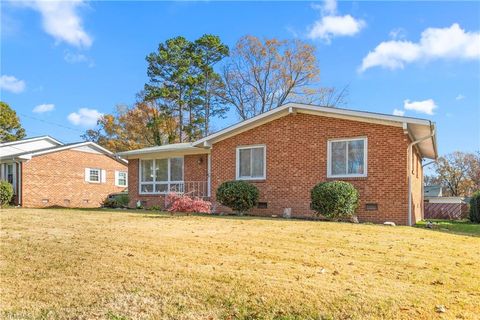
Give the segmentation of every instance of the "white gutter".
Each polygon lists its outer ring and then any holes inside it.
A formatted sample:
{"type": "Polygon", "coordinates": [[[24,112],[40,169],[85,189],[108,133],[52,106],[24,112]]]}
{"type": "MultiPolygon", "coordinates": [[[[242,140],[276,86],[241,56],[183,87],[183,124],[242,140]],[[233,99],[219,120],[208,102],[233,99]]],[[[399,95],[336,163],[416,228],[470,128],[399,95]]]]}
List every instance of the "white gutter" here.
{"type": "Polygon", "coordinates": [[[429,135],[414,141],[409,144],[407,150],[407,160],[408,188],[408,225],[411,226],[412,224],[412,204],[411,183],[411,166],[412,150],[413,146],[421,142],[434,137],[435,133],[435,129],[433,129],[429,135]]]}

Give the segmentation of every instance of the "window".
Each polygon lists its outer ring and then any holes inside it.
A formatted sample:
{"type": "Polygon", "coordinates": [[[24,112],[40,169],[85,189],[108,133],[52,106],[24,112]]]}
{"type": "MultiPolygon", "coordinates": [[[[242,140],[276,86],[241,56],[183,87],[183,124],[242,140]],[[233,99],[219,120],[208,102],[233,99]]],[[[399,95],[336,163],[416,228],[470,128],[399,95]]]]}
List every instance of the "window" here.
{"type": "Polygon", "coordinates": [[[266,165],[265,167],[266,159],[266,148],[264,145],[258,146],[238,147],[236,157],[236,178],[239,180],[247,180],[266,179],[266,165]]]}
{"type": "Polygon", "coordinates": [[[12,164],[6,164],[6,177],[8,182],[13,185],[14,183],[14,165],[12,164]]]}
{"type": "Polygon", "coordinates": [[[120,171],[116,171],[115,173],[116,177],[115,184],[117,186],[123,187],[127,186],[127,172],[120,171]]]}
{"type": "Polygon", "coordinates": [[[4,168],[0,174],[0,179],[9,182],[13,187],[14,194],[16,195],[17,191],[17,184],[16,186],[17,180],[17,176],[16,178],[17,172],[16,167],[14,163],[8,163],[0,166],[4,168]]]}
{"type": "Polygon", "coordinates": [[[98,169],[89,169],[89,182],[100,182],[100,170],[98,169]]]}
{"type": "Polygon", "coordinates": [[[353,139],[332,140],[328,141],[328,160],[327,177],[367,177],[367,138],[355,138],[353,139]]]}
{"type": "Polygon", "coordinates": [[[183,188],[184,184],[183,179],[184,159],[180,156],[175,158],[144,160],[140,160],[140,194],[147,194],[152,193],[161,194],[169,192],[183,192],[183,188]]]}
{"type": "Polygon", "coordinates": [[[98,168],[85,168],[85,181],[92,183],[105,183],[106,181],[106,171],[98,168]]]}

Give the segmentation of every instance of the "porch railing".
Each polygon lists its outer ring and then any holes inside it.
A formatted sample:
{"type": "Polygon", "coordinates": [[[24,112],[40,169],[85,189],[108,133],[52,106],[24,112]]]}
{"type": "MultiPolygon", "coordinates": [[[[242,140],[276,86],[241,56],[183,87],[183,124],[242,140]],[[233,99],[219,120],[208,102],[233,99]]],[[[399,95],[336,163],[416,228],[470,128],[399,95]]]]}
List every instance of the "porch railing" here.
{"type": "Polygon", "coordinates": [[[210,196],[208,190],[208,182],[206,181],[183,181],[185,182],[175,184],[175,187],[171,186],[170,190],[173,192],[177,192],[187,194],[192,197],[194,197],[205,198],[210,196]]]}

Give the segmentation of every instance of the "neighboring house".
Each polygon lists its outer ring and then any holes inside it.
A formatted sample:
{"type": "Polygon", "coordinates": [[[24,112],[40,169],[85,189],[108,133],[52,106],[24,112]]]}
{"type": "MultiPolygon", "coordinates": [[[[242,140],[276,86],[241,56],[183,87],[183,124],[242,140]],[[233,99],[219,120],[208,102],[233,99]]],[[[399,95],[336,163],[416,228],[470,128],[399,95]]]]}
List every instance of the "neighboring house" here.
{"type": "MultiPolygon", "coordinates": [[[[193,143],[182,143],[148,148],[119,153],[129,160],[129,193],[132,207],[140,199],[146,206],[164,205],[164,195],[170,191],[180,191],[215,199],[215,192],[222,182],[230,180],[245,180],[257,186],[260,191],[259,206],[250,212],[257,215],[281,215],[287,210],[295,217],[312,216],[310,206],[310,190],[319,182],[338,180],[351,182],[359,191],[360,201],[357,213],[360,221],[382,222],[390,221],[409,226],[423,217],[423,200],[422,189],[423,181],[422,158],[437,159],[435,124],[428,120],[335,108],[289,103],[210,135],[193,143]]],[[[217,205],[216,211],[229,210],[217,205]]]]}
{"type": "Polygon", "coordinates": [[[0,143],[0,179],[9,181],[14,186],[14,204],[26,207],[48,207],[52,206],[71,207],[99,207],[108,194],[125,190],[127,186],[128,174],[127,161],[117,157],[111,152],[92,142],[84,142],[65,144],[49,136],[43,136],[12,142],[0,143]]]}
{"type": "Polygon", "coordinates": [[[429,185],[424,187],[424,194],[425,198],[430,197],[442,197],[442,186],[440,185],[429,185]]]}
{"type": "Polygon", "coordinates": [[[442,196],[442,187],[439,185],[424,186],[424,219],[462,219],[467,217],[468,213],[468,204],[471,198],[456,196],[442,196]]]}

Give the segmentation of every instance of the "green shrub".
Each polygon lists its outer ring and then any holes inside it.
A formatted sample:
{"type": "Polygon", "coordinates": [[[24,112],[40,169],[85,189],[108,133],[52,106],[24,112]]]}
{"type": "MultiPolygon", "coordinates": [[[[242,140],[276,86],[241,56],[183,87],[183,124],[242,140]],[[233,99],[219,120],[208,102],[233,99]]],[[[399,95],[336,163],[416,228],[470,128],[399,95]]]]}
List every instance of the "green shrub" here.
{"type": "Polygon", "coordinates": [[[469,218],[470,221],[476,223],[480,223],[480,190],[475,192],[472,196],[470,201],[469,218]]]}
{"type": "Polygon", "coordinates": [[[102,206],[105,208],[116,208],[117,206],[117,204],[115,200],[112,199],[108,199],[108,198],[103,201],[102,206]]]}
{"type": "Polygon", "coordinates": [[[330,219],[337,220],[347,220],[351,221],[355,214],[355,211],[358,206],[358,192],[352,184],[341,181],[333,181],[329,182],[318,183],[311,191],[311,206],[314,211],[330,219]]]}
{"type": "Polygon", "coordinates": [[[121,194],[116,197],[116,201],[118,206],[123,208],[127,208],[129,204],[129,198],[128,194],[121,194]]]}
{"type": "Polygon", "coordinates": [[[103,202],[103,207],[110,208],[127,208],[129,203],[129,198],[128,194],[124,193],[125,194],[116,194],[112,196],[110,196],[106,199],[103,202]]]}
{"type": "Polygon", "coordinates": [[[232,209],[238,214],[242,215],[243,214],[252,208],[257,204],[259,196],[259,192],[257,187],[247,182],[243,181],[228,181],[221,184],[218,188],[216,194],[216,200],[223,205],[232,209]]]}
{"type": "Polygon", "coordinates": [[[11,202],[13,195],[13,185],[6,181],[1,180],[3,181],[0,181],[0,207],[6,206],[7,205],[11,202]]]}

